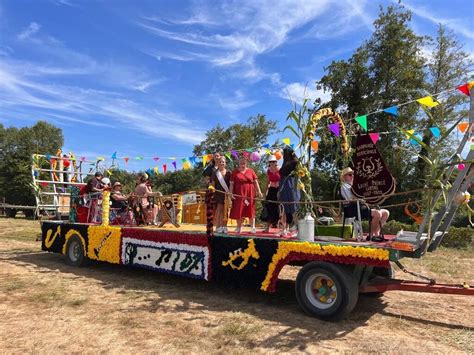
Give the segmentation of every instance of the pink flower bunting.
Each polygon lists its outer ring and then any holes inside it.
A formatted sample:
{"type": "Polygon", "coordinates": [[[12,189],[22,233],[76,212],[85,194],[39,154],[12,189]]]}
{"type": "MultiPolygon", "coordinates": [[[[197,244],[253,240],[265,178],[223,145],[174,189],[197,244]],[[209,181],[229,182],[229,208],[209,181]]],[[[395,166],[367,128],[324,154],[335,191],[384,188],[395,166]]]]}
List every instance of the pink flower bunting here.
{"type": "Polygon", "coordinates": [[[340,135],[340,128],[339,123],[335,123],[328,125],[329,130],[336,136],[339,137],[340,135]]]}
{"type": "Polygon", "coordinates": [[[380,135],[379,133],[369,133],[369,135],[373,143],[376,144],[379,139],[380,135]]]}

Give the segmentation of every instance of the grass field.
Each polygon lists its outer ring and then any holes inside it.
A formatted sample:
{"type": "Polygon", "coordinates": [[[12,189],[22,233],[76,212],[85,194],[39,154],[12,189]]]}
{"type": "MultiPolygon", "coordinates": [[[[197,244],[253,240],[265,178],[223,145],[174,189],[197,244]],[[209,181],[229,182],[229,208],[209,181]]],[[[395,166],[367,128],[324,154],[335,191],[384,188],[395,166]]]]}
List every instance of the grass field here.
{"type": "MultiPolygon", "coordinates": [[[[230,289],[210,283],[170,276],[143,270],[90,262],[85,267],[75,268],[66,265],[61,255],[45,253],[40,250],[39,223],[20,219],[1,219],[0,224],[0,353],[110,352],[143,353],[233,352],[299,352],[322,353],[342,352],[453,353],[474,353],[474,297],[413,293],[389,292],[380,298],[361,296],[355,310],[347,320],[337,323],[324,322],[307,316],[298,309],[293,290],[297,267],[285,267],[277,293],[267,294],[255,291],[230,289]]],[[[472,248],[464,251],[441,249],[419,260],[404,260],[409,269],[434,277],[441,282],[474,284],[474,261],[472,248]]],[[[406,277],[398,272],[397,277],[406,277]]]]}

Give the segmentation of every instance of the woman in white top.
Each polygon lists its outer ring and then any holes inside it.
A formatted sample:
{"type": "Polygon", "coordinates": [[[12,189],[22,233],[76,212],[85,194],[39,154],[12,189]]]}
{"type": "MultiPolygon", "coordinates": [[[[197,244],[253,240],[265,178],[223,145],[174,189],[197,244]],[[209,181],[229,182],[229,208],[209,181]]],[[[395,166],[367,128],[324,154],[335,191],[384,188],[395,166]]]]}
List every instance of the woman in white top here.
{"type": "MultiPolygon", "coordinates": [[[[341,194],[345,202],[343,202],[344,216],[346,218],[351,218],[358,217],[357,205],[356,201],[350,202],[355,199],[352,192],[353,176],[353,170],[349,167],[342,170],[340,175],[341,185],[341,194]]],[[[383,238],[380,236],[381,232],[381,228],[385,224],[389,217],[389,211],[385,209],[369,209],[367,205],[363,203],[359,203],[360,209],[361,219],[371,219],[371,227],[372,241],[383,241],[383,238]]]]}

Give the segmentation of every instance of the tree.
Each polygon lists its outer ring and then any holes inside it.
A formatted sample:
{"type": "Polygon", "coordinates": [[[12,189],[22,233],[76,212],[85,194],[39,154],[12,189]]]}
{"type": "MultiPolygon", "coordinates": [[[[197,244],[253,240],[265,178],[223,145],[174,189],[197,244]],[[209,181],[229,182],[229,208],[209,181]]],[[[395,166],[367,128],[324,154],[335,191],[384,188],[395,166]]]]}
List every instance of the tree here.
{"type": "Polygon", "coordinates": [[[218,124],[216,127],[206,132],[206,139],[194,147],[193,153],[198,156],[210,153],[219,152],[227,152],[231,150],[237,150],[258,147],[266,143],[270,134],[276,131],[276,121],[266,119],[265,115],[258,114],[257,116],[250,117],[246,124],[235,124],[225,128],[218,124]]]}
{"type": "MultiPolygon", "coordinates": [[[[445,27],[440,23],[436,39],[430,43],[429,49],[432,49],[432,54],[428,60],[426,82],[427,93],[437,93],[451,89],[464,82],[470,80],[468,73],[472,71],[473,65],[473,61],[469,57],[467,53],[463,51],[463,47],[456,38],[452,31],[447,31],[445,27]]],[[[462,105],[468,102],[468,97],[463,95],[459,95],[459,92],[450,92],[440,98],[442,104],[422,114],[418,127],[418,131],[423,132],[422,139],[423,143],[428,147],[432,146],[433,136],[428,128],[435,126],[442,129],[454,123],[462,117],[467,117],[467,109],[462,109],[462,105]]],[[[426,165],[423,159],[419,158],[416,165],[415,175],[415,179],[423,181],[423,179],[426,175],[426,165]]],[[[452,141],[447,140],[443,147],[445,149],[452,146],[452,141]]],[[[421,155],[427,155],[426,149],[422,146],[419,153],[421,155]]]]}
{"type": "Polygon", "coordinates": [[[46,153],[54,154],[63,144],[63,135],[61,129],[43,121],[38,121],[33,127],[24,127],[19,129],[14,127],[6,128],[0,124],[0,196],[4,196],[7,203],[23,205],[35,205],[34,193],[31,186],[32,180],[31,172],[32,156],[35,153],[43,154],[46,153]]]}

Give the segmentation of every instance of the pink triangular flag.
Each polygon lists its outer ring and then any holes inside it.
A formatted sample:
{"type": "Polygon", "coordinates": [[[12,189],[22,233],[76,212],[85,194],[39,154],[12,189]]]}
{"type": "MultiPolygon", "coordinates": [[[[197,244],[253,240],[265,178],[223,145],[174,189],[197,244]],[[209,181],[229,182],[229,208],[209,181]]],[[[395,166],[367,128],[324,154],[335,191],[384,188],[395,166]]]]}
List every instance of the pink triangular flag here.
{"type": "Polygon", "coordinates": [[[373,143],[376,144],[379,139],[380,135],[379,133],[369,133],[369,135],[373,143]]]}

